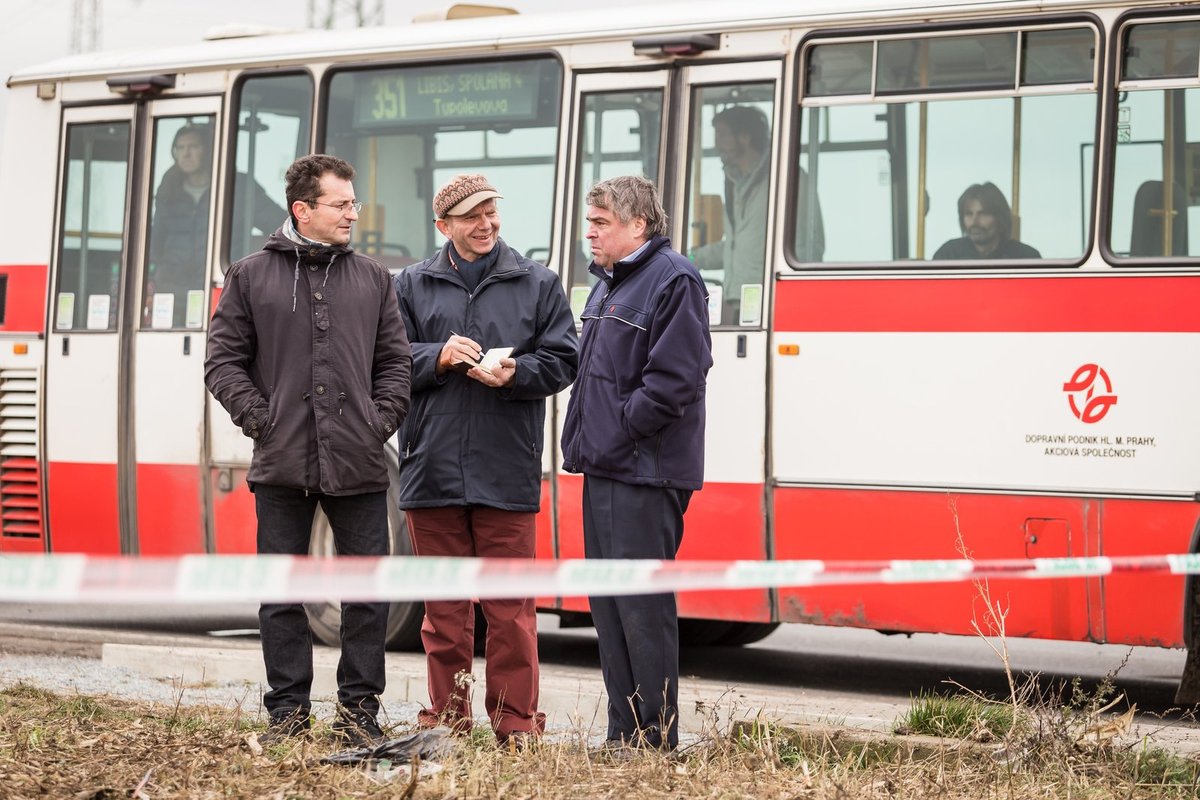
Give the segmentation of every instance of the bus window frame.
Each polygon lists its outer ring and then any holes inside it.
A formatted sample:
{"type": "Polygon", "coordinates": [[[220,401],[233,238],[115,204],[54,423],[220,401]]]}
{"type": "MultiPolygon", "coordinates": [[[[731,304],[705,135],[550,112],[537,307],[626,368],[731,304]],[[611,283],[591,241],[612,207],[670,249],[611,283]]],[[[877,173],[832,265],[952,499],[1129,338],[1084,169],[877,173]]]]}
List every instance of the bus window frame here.
{"type": "Polygon", "coordinates": [[[1169,271],[1194,270],[1200,267],[1200,255],[1194,256],[1120,256],[1113,251],[1111,245],[1115,185],[1117,137],[1115,133],[1119,110],[1118,97],[1124,91],[1188,89],[1200,89],[1200,78],[1175,78],[1122,80],[1124,42],[1129,29],[1138,25],[1185,20],[1200,20],[1200,11],[1194,6],[1175,9],[1133,10],[1127,11],[1118,16],[1111,26],[1112,34],[1105,49],[1110,67],[1105,73],[1105,93],[1108,100],[1103,117],[1103,130],[1110,132],[1098,145],[1109,168],[1102,173],[1101,197],[1103,202],[1097,221],[1098,250],[1107,264],[1114,270],[1128,270],[1137,274],[1146,274],[1148,269],[1169,271]]]}
{"type": "MultiPolygon", "coordinates": [[[[581,166],[585,135],[584,99],[590,96],[623,92],[660,91],[662,102],[658,147],[656,156],[657,184],[666,196],[669,187],[664,178],[667,162],[665,155],[672,117],[677,114],[672,94],[677,69],[673,64],[642,64],[632,68],[572,70],[570,78],[567,116],[562,139],[566,157],[559,160],[566,172],[565,201],[560,227],[562,257],[559,273],[569,300],[575,287],[573,277],[575,236],[578,231],[586,234],[586,195],[591,186],[582,186],[576,166],[581,166]]],[[[582,323],[576,316],[575,320],[576,329],[581,329],[582,323]]],[[[660,198],[666,208],[670,200],[665,196],[660,198]]],[[[589,291],[594,282],[588,281],[589,291]]]]}
{"type": "MultiPolygon", "coordinates": [[[[235,191],[236,167],[236,148],[239,129],[238,117],[241,111],[240,100],[246,82],[262,78],[300,76],[309,78],[311,94],[309,111],[310,127],[307,139],[308,152],[320,152],[314,148],[316,129],[316,109],[318,102],[318,84],[311,68],[290,66],[285,67],[250,69],[238,73],[229,92],[222,112],[226,115],[225,147],[221,155],[219,180],[222,204],[217,222],[221,228],[214,245],[217,249],[216,265],[219,273],[216,277],[221,282],[233,262],[229,257],[229,248],[232,229],[233,200],[235,191]]],[[[287,207],[286,198],[279,199],[280,205],[287,207]]]]}
{"type": "Polygon", "coordinates": [[[209,170],[210,176],[206,234],[206,248],[203,264],[201,289],[204,293],[205,313],[199,328],[183,326],[154,327],[146,322],[141,311],[134,312],[134,330],[139,333],[178,332],[193,333],[205,329],[212,312],[211,285],[217,222],[223,200],[217,196],[221,167],[228,154],[217,151],[221,142],[220,129],[226,123],[222,116],[228,107],[224,97],[209,94],[157,98],[147,101],[148,110],[143,157],[147,184],[144,190],[145,207],[142,212],[136,258],[137,304],[132,309],[142,309],[147,303],[146,288],[152,256],[152,240],[156,232],[158,183],[154,174],[160,141],[160,123],[166,120],[211,117],[212,134],[209,170]],[[218,100],[214,105],[195,101],[218,100]]]}
{"type": "Polygon", "coordinates": [[[57,165],[51,258],[47,274],[47,305],[45,312],[46,336],[112,335],[121,333],[121,315],[125,307],[136,307],[136,301],[128,296],[141,279],[130,274],[140,262],[140,239],[145,236],[144,219],[146,208],[135,214],[130,209],[136,193],[138,170],[144,168],[139,159],[139,131],[143,121],[138,113],[137,104],[124,99],[101,103],[64,103],[61,109],[57,128],[56,155],[57,165]],[[111,301],[117,304],[117,320],[114,328],[95,329],[58,326],[58,296],[61,292],[61,276],[68,200],[67,185],[69,162],[69,134],[72,126],[113,123],[127,125],[129,129],[124,200],[124,216],[119,265],[120,274],[116,297],[111,301]],[[124,110],[124,115],[112,109],[124,110]]]}
{"type": "Polygon", "coordinates": [[[785,196],[774,214],[781,229],[782,262],[791,272],[779,272],[779,277],[848,272],[913,274],[922,271],[942,273],[963,272],[970,274],[1015,270],[1025,274],[1078,269],[1088,262],[1097,245],[1100,229],[1107,217],[1100,213],[1099,175],[1103,178],[1101,154],[1105,121],[1103,102],[1111,74],[1100,57],[1109,47],[1104,21],[1092,13],[1070,13],[1043,16],[1014,15],[1010,18],[936,23],[918,28],[910,25],[812,30],[800,38],[793,53],[792,97],[786,98],[790,108],[786,171],[781,174],[785,196]],[[1015,260],[981,260],[977,262],[923,259],[850,262],[806,262],[795,259],[796,226],[784,223],[798,212],[794,195],[798,180],[803,114],[810,108],[870,103],[893,104],[961,98],[968,99],[1008,98],[1076,94],[1086,91],[1094,93],[1098,104],[1094,116],[1091,196],[1085,199],[1084,212],[1091,225],[1080,255],[1076,258],[1015,260]],[[870,94],[836,95],[811,99],[805,94],[808,50],[822,44],[963,35],[972,33],[1023,32],[1062,29],[1085,26],[1093,32],[1096,49],[1091,83],[1021,85],[1022,51],[1019,37],[1013,90],[930,91],[912,94],[876,94],[876,69],[873,61],[870,94]]]}
{"type": "MultiPolygon", "coordinates": [[[[556,131],[550,188],[552,194],[557,192],[561,182],[560,168],[563,164],[563,154],[565,145],[564,130],[569,125],[564,120],[565,104],[572,99],[565,94],[573,83],[568,81],[572,74],[560,52],[554,48],[543,48],[499,54],[477,54],[424,58],[414,55],[404,58],[365,60],[360,58],[327,64],[321,72],[318,84],[312,136],[313,152],[324,152],[328,143],[327,139],[332,82],[340,73],[470,64],[551,59],[558,65],[560,86],[557,96],[556,131]]],[[[547,234],[549,251],[544,264],[552,269],[556,254],[556,233],[562,211],[551,204],[552,212],[547,234]]],[[[418,264],[432,254],[424,254],[416,260],[418,264]]],[[[437,190],[438,186],[431,186],[430,197],[437,190]]],[[[430,227],[432,228],[432,210],[430,210],[430,227]]]]}
{"type": "Polygon", "coordinates": [[[750,84],[770,84],[773,90],[767,156],[768,160],[766,225],[764,230],[761,305],[758,325],[742,325],[736,322],[710,324],[710,330],[745,332],[765,329],[769,323],[772,294],[770,288],[775,272],[775,251],[773,247],[778,227],[780,175],[778,158],[782,158],[785,117],[783,111],[786,95],[786,63],[782,57],[742,58],[731,64],[745,65],[748,76],[724,74],[717,78],[705,78],[712,71],[726,65],[693,64],[685,67],[682,77],[682,88],[685,101],[678,108],[679,130],[684,137],[684,157],[677,160],[678,195],[674,198],[672,219],[677,220],[679,252],[690,252],[689,239],[692,220],[689,211],[694,176],[691,167],[700,142],[693,138],[695,117],[697,93],[709,89],[750,84]]]}

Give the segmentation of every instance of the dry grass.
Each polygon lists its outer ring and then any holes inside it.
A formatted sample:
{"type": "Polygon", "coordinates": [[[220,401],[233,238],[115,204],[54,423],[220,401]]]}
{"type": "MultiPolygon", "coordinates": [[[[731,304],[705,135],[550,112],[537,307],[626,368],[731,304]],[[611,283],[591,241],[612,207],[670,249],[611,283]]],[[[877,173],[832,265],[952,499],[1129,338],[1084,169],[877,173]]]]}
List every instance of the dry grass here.
{"type": "Polygon", "coordinates": [[[1136,752],[1106,747],[1072,749],[1068,759],[1046,739],[1038,742],[1045,758],[997,760],[996,748],[949,739],[886,736],[856,737],[843,731],[787,728],[759,719],[729,724],[672,758],[646,753],[622,764],[589,760],[582,736],[567,735],[520,752],[501,751],[483,731],[459,740],[438,771],[418,765],[420,780],[380,783],[363,769],[318,765],[319,758],[338,749],[327,730],[319,724],[310,740],[288,747],[279,745],[256,755],[245,740],[261,726],[230,710],[156,706],[83,696],[61,697],[23,684],[0,692],[0,794],[7,798],[369,798],[680,798],[1022,798],[1195,797],[1198,789],[1196,763],[1149,748],[1136,752]]]}

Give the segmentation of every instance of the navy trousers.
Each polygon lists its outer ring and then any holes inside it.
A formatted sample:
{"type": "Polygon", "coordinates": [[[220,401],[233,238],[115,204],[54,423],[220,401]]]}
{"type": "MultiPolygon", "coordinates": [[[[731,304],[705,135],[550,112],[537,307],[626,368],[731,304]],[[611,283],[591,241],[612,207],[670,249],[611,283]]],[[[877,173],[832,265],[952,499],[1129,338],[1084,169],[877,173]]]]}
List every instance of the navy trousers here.
{"type": "MultiPolygon", "coordinates": [[[[674,750],[678,742],[678,619],[674,593],[615,597],[588,597],[598,638],[602,673],[608,697],[608,740],[674,750]]],[[[692,491],[636,485],[585,474],[583,496],[583,520],[586,558],[674,560],[683,537],[683,519],[692,491]]]]}
{"type": "MultiPolygon", "coordinates": [[[[315,509],[319,503],[329,519],[338,555],[387,556],[389,549],[386,491],[342,496],[315,494],[298,489],[256,484],[254,490],[258,523],[257,548],[260,554],[308,555],[315,509]]],[[[273,720],[296,714],[306,716],[311,710],[310,692],[313,679],[312,642],[308,620],[302,604],[262,604],[259,613],[261,642],[270,690],[264,694],[264,705],[273,720]]],[[[341,631],[341,653],[337,671],[339,705],[353,712],[363,711],[374,717],[379,709],[378,695],[385,689],[385,639],[389,603],[346,603],[342,604],[341,631]]]]}

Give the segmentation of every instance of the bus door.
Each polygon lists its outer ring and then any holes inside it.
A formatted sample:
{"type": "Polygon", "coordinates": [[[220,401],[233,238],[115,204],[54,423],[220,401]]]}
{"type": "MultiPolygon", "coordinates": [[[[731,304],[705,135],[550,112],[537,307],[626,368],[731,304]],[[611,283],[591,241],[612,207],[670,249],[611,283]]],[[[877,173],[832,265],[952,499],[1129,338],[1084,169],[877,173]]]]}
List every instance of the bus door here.
{"type": "Polygon", "coordinates": [[[144,195],[141,257],[138,263],[137,303],[126,318],[134,337],[131,381],[133,446],[131,452],[137,497],[135,552],[152,556],[206,551],[204,456],[205,390],[203,380],[206,330],[208,326],[209,266],[212,260],[216,138],[220,98],[191,98],[150,102],[144,154],[148,177],[144,195]]]}
{"type": "Polygon", "coordinates": [[[121,486],[118,470],[120,443],[127,432],[119,410],[129,399],[121,384],[126,372],[120,328],[128,315],[124,291],[128,273],[131,217],[129,206],[134,129],[134,105],[65,110],[63,117],[58,220],[48,313],[45,400],[46,484],[50,541],[53,551],[113,554],[123,552],[121,486]]]}
{"type": "Polygon", "coordinates": [[[210,233],[213,136],[219,99],[188,99],[64,112],[59,223],[48,333],[46,423],[50,533],[55,552],[158,554],[204,551],[205,543],[200,474],[204,405],[203,368],[207,273],[210,233]]]}
{"type": "MultiPolygon", "coordinates": [[[[687,149],[680,151],[679,184],[684,190],[673,199],[672,218],[682,221],[674,231],[675,246],[695,263],[707,285],[714,365],[708,375],[705,486],[692,498],[680,558],[762,560],[772,555],[765,515],[767,314],[772,276],[777,270],[771,245],[775,177],[778,173],[777,139],[781,60],[687,67],[681,71],[684,114],[687,149]]],[[[771,619],[771,598],[767,589],[736,592],[680,595],[680,614],[691,617],[764,622],[771,619]]]]}
{"type": "MultiPolygon", "coordinates": [[[[566,220],[567,228],[560,269],[577,323],[595,278],[589,274],[590,247],[586,237],[586,193],[600,180],[627,174],[642,175],[662,186],[663,149],[670,70],[659,69],[644,72],[577,74],[575,78],[571,128],[569,195],[574,200],[566,220]]],[[[552,551],[558,558],[583,558],[584,552],[582,521],[582,476],[558,473],[555,486],[557,518],[552,551]]],[[[561,442],[562,426],[569,398],[570,388],[555,398],[553,442],[561,442]]],[[[566,598],[560,602],[565,609],[586,610],[585,598],[566,598]]],[[[557,458],[551,474],[562,460],[557,458]]],[[[540,540],[538,554],[544,552],[540,540]]]]}

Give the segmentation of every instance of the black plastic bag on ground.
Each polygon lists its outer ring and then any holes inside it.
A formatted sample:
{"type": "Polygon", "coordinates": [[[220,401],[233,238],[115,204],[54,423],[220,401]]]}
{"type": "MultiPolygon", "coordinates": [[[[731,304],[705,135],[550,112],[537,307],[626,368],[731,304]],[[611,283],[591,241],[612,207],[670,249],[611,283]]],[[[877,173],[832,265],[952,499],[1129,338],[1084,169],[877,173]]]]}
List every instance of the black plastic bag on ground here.
{"type": "Polygon", "coordinates": [[[369,764],[386,760],[396,763],[407,763],[418,758],[423,761],[433,760],[447,753],[452,747],[449,728],[436,728],[421,731],[402,737],[388,740],[372,747],[356,748],[334,753],[321,759],[320,764],[349,765],[369,764]]]}

